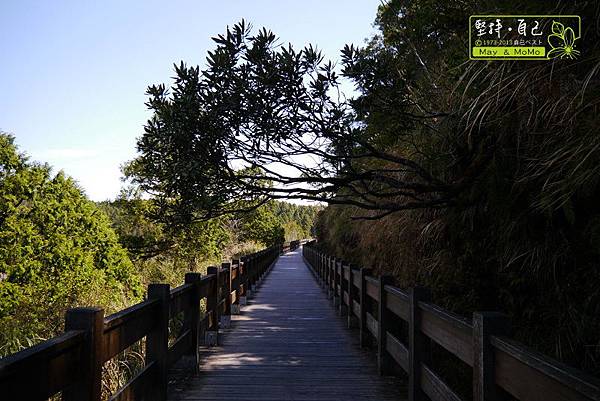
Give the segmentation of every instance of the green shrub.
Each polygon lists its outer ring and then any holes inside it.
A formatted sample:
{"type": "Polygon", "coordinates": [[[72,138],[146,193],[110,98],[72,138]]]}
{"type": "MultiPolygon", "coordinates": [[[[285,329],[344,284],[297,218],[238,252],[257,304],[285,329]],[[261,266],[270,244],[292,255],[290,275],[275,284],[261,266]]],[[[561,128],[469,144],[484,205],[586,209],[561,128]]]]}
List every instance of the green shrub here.
{"type": "Polygon", "coordinates": [[[11,136],[0,133],[0,332],[1,354],[7,354],[62,331],[65,309],[76,306],[103,306],[108,312],[115,311],[141,298],[142,290],[138,276],[126,252],[121,246],[106,216],[82,193],[73,180],[60,173],[53,175],[49,166],[29,162],[26,157],[18,153],[11,136]]]}

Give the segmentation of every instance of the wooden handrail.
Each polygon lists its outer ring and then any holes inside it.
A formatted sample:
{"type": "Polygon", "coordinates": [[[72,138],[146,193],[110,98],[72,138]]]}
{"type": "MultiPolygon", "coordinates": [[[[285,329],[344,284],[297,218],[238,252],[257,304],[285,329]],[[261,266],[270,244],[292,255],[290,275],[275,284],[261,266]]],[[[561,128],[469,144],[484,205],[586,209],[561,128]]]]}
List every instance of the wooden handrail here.
{"type": "MultiPolygon", "coordinates": [[[[347,310],[348,315],[359,321],[361,346],[371,342],[377,342],[379,368],[381,373],[387,372],[386,365],[391,359],[409,374],[409,400],[462,400],[429,365],[429,347],[423,346],[431,340],[473,368],[473,401],[479,401],[495,399],[499,387],[521,401],[581,401],[600,400],[600,382],[595,378],[534,351],[524,345],[509,339],[505,335],[509,328],[505,317],[497,313],[474,313],[471,321],[428,302],[424,289],[411,289],[408,293],[385,282],[381,292],[381,280],[367,274],[366,269],[352,270],[352,274],[340,273],[341,261],[317,249],[313,241],[303,246],[303,255],[307,264],[337,308],[347,310]],[[408,326],[408,344],[397,338],[388,328],[397,327],[402,322],[408,326]],[[345,296],[353,291],[358,297],[345,296]]],[[[352,327],[350,317],[347,324],[352,327]]]]}
{"type": "Polygon", "coordinates": [[[103,364],[146,336],[146,364],[142,370],[112,396],[110,400],[151,400],[162,401],[166,399],[167,368],[185,356],[193,359],[195,364],[199,364],[197,348],[200,344],[217,345],[219,341],[219,325],[226,325],[231,313],[240,313],[230,306],[248,294],[281,253],[283,246],[277,245],[246,256],[234,263],[224,263],[222,267],[213,269],[216,273],[201,276],[195,273],[187,273],[185,284],[170,290],[164,285],[151,285],[151,298],[104,318],[102,309],[86,308],[76,308],[67,312],[67,325],[78,328],[0,360],[0,395],[2,399],[14,401],[23,400],[44,400],[62,391],[64,400],[91,401],[100,401],[103,364]],[[168,321],[182,312],[184,316],[183,328],[172,345],[168,346],[168,321]],[[207,309],[201,318],[200,303],[203,298],[207,300],[207,309]]]}
{"type": "Polygon", "coordinates": [[[81,360],[81,353],[86,333],[82,331],[70,331],[0,360],[0,384],[1,394],[8,399],[21,399],[25,400],[46,399],[73,383],[81,379],[80,371],[77,367],[81,360]]]}

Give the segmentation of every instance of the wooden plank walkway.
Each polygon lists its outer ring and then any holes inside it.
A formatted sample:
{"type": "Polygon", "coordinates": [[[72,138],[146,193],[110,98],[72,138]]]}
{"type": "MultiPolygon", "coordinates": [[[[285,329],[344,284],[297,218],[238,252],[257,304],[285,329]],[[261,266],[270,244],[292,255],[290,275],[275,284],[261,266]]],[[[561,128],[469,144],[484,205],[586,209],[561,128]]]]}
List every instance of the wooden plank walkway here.
{"type": "Polygon", "coordinates": [[[302,259],[301,248],[280,257],[247,306],[242,308],[242,315],[232,316],[232,326],[223,332],[221,345],[204,351],[201,372],[190,379],[182,390],[170,396],[172,400],[300,401],[319,400],[350,401],[373,400],[400,400],[406,397],[405,386],[396,378],[378,376],[374,356],[359,348],[357,335],[345,327],[345,319],[339,318],[302,259]]]}

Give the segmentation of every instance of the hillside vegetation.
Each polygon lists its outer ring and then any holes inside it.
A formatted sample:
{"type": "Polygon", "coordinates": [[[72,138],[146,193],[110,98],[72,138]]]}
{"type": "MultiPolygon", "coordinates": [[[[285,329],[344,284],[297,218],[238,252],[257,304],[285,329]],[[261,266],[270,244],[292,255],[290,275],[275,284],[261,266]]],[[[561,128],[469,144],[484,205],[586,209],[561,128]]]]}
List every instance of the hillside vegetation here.
{"type": "Polygon", "coordinates": [[[197,221],[181,226],[174,227],[167,222],[155,218],[155,207],[153,201],[140,198],[137,194],[125,191],[114,202],[102,202],[98,205],[109,217],[120,242],[128,251],[144,283],[157,282],[179,285],[183,280],[185,273],[191,271],[204,272],[207,266],[220,264],[222,260],[239,257],[266,247],[286,241],[311,237],[316,216],[321,207],[297,205],[284,202],[271,201],[252,211],[214,218],[206,221],[197,221]]]}
{"type": "MultiPolygon", "coordinates": [[[[345,74],[354,81],[360,94],[352,103],[367,134],[391,152],[417,162],[438,179],[453,186],[443,207],[420,207],[368,220],[382,214],[351,206],[329,206],[319,218],[318,230],[320,243],[331,252],[355,263],[394,275],[400,286],[424,285],[432,289],[435,302],[468,316],[475,310],[496,310],[510,314],[516,336],[531,345],[570,364],[600,375],[600,242],[600,147],[598,103],[600,97],[598,31],[598,9],[593,2],[503,1],[393,1],[379,7],[377,21],[378,32],[365,46],[346,53],[345,74]],[[539,62],[470,62],[466,53],[468,37],[465,22],[471,14],[515,14],[576,14],[582,16],[581,58],[575,61],[539,62]]],[[[401,205],[407,198],[392,198],[401,205]]]]}
{"type": "Polygon", "coordinates": [[[109,219],[90,201],[83,194],[73,181],[62,173],[52,174],[49,166],[29,162],[26,157],[18,153],[11,136],[0,133],[0,355],[6,355],[63,331],[65,309],[78,305],[102,305],[111,313],[141,299],[143,288],[135,268],[111,227],[109,219]]]}
{"type": "Polygon", "coordinates": [[[271,202],[252,212],[199,222],[175,229],[153,218],[153,203],[136,195],[135,191],[126,191],[115,201],[96,204],[88,199],[74,181],[61,172],[54,174],[49,166],[32,162],[17,150],[12,136],[0,132],[0,358],[63,332],[65,310],[78,306],[101,306],[107,315],[142,300],[146,285],[155,282],[180,286],[187,271],[205,272],[207,266],[281,242],[310,236],[312,226],[318,207],[271,202]]]}

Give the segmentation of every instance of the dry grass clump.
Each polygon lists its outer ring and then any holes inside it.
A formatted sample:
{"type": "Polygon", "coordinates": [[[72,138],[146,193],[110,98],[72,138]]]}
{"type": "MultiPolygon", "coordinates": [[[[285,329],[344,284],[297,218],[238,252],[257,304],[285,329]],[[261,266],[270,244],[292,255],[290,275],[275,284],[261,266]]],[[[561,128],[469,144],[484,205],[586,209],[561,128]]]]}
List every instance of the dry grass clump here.
{"type": "MultiPolygon", "coordinates": [[[[584,29],[585,57],[575,62],[520,62],[466,63],[450,70],[440,60],[428,65],[428,77],[414,90],[420,101],[427,101],[426,109],[445,111],[449,116],[431,121],[428,127],[400,133],[391,150],[416,160],[446,182],[462,183],[450,208],[403,211],[374,221],[356,219],[370,214],[352,207],[332,206],[320,215],[319,239],[327,250],[353,263],[395,276],[398,286],[424,285],[431,289],[436,303],[468,316],[475,310],[499,310],[511,315],[516,337],[548,354],[595,374],[600,374],[600,320],[600,205],[597,200],[600,195],[600,114],[600,49],[596,31],[589,27],[584,29]]],[[[586,3],[578,12],[590,21],[598,21],[598,9],[586,3]]]]}

